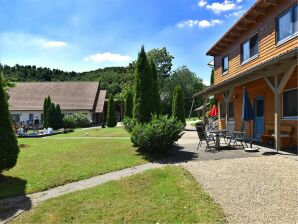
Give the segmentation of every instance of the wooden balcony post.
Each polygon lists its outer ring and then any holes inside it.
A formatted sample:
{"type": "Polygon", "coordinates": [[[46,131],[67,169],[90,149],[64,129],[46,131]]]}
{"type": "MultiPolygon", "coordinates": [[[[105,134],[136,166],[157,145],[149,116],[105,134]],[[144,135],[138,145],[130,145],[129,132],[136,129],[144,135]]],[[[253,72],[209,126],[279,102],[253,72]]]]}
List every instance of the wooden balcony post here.
{"type": "Polygon", "coordinates": [[[202,117],[203,121],[203,124],[206,125],[206,121],[205,117],[206,111],[206,98],[207,97],[203,96],[203,111],[202,109],[203,113],[202,117]]]}

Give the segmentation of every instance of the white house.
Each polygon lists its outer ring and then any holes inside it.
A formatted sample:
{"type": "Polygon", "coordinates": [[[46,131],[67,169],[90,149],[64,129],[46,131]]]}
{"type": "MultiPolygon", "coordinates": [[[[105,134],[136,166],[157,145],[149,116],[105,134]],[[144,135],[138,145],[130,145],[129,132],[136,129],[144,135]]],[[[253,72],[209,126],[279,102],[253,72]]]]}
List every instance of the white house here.
{"type": "Polygon", "coordinates": [[[106,90],[100,90],[99,82],[28,82],[26,83],[17,83],[15,87],[9,90],[9,109],[15,122],[25,122],[29,124],[33,121],[33,118],[37,117],[41,120],[43,120],[43,107],[44,99],[48,96],[50,96],[53,103],[60,105],[62,113],[66,115],[72,114],[76,112],[80,112],[85,113],[92,122],[98,125],[104,112],[104,103],[106,95],[106,90]]]}

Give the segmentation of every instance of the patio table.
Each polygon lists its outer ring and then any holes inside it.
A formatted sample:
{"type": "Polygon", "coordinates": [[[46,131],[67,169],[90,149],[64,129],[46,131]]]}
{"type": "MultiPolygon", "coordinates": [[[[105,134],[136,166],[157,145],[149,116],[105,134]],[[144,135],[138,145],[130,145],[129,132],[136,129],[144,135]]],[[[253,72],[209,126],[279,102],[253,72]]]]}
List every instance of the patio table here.
{"type": "Polygon", "coordinates": [[[215,134],[216,140],[215,145],[215,149],[220,150],[220,138],[221,136],[225,136],[228,131],[225,129],[219,129],[217,130],[209,130],[210,133],[215,134]]]}

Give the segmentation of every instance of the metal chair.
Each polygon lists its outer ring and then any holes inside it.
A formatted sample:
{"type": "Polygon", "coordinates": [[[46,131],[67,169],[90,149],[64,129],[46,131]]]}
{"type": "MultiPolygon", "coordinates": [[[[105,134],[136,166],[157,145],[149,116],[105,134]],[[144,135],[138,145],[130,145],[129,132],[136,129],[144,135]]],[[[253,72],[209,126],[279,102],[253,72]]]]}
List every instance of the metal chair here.
{"type": "Polygon", "coordinates": [[[207,146],[206,146],[205,150],[206,152],[208,148],[215,147],[215,141],[214,136],[210,135],[209,136],[205,130],[205,128],[204,124],[196,124],[196,130],[199,138],[199,142],[197,148],[197,152],[198,150],[198,148],[202,145],[203,141],[206,141],[207,146]],[[214,145],[213,147],[210,143],[213,143],[214,145]]]}
{"type": "Polygon", "coordinates": [[[233,131],[233,133],[230,139],[229,146],[232,140],[233,142],[234,140],[233,147],[237,147],[239,146],[244,147],[242,148],[248,147],[245,139],[245,126],[246,126],[245,122],[242,121],[242,122],[241,126],[240,131],[233,131]]]}

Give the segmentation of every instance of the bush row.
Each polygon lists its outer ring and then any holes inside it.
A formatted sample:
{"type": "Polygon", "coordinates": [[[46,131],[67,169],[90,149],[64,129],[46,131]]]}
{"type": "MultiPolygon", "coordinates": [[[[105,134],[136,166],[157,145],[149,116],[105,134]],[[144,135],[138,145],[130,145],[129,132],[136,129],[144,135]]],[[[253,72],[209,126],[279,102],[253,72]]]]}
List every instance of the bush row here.
{"type": "Polygon", "coordinates": [[[63,118],[64,128],[68,129],[75,128],[80,128],[89,127],[91,123],[87,116],[83,113],[76,113],[67,116],[63,118]]]}

